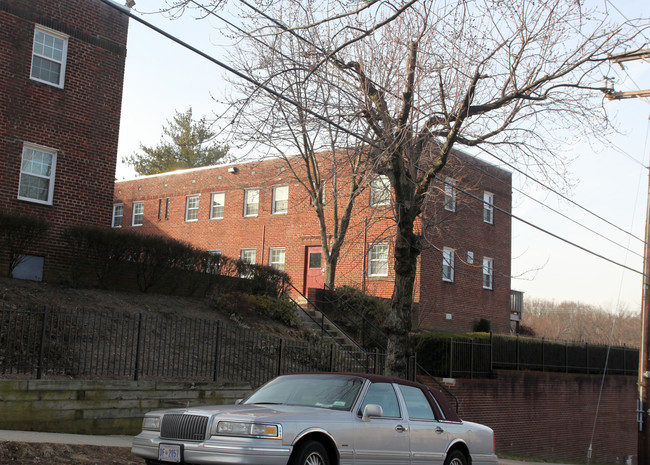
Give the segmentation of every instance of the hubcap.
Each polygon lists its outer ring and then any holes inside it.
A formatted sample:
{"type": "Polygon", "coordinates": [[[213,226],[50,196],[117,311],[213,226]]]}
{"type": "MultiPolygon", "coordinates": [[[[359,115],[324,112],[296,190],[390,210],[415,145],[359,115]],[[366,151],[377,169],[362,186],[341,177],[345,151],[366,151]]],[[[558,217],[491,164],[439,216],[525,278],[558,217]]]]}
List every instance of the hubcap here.
{"type": "MultiPolygon", "coordinates": [[[[305,460],[304,465],[324,465],[324,461],[322,456],[318,453],[317,452],[313,452],[307,456],[305,460]]],[[[463,465],[461,464],[453,464],[456,465],[463,465]]]]}
{"type": "Polygon", "coordinates": [[[449,465],[463,465],[463,462],[458,458],[453,458],[449,465]]]}

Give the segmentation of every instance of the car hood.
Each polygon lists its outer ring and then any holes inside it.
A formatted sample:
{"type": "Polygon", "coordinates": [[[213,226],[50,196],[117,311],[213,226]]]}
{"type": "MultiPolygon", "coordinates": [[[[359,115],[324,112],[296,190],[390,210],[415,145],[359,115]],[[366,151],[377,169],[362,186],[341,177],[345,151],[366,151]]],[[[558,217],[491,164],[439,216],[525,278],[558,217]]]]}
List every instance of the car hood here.
{"type": "Polygon", "coordinates": [[[350,415],[349,411],[332,410],[323,408],[289,405],[253,404],[245,405],[191,407],[186,409],[174,409],[152,412],[158,414],[180,414],[212,416],[213,415],[225,419],[250,422],[255,421],[263,421],[267,419],[270,421],[276,421],[284,419],[291,420],[296,420],[304,416],[311,416],[318,415],[320,419],[330,418],[334,419],[341,416],[350,415]]]}

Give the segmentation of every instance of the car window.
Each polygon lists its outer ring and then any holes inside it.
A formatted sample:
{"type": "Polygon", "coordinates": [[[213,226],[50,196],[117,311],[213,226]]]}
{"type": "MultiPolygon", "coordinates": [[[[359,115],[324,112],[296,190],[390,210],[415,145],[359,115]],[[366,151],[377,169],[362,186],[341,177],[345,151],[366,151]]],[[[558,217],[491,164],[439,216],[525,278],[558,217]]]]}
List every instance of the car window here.
{"type": "Polygon", "coordinates": [[[430,420],[434,420],[435,418],[432,408],[425,395],[421,389],[413,386],[400,385],[399,388],[402,394],[406,404],[408,413],[410,419],[430,420]]]}
{"type": "Polygon", "coordinates": [[[364,380],[358,377],[334,375],[330,376],[324,375],[289,375],[276,378],[260,388],[243,401],[244,404],[285,404],[334,409],[339,410],[351,410],[356,400],[364,380]]]}
{"type": "Polygon", "coordinates": [[[361,407],[361,413],[367,404],[379,404],[382,408],[384,417],[401,417],[400,413],[399,404],[394,390],[391,384],[387,383],[373,383],[369,388],[361,407]]]}

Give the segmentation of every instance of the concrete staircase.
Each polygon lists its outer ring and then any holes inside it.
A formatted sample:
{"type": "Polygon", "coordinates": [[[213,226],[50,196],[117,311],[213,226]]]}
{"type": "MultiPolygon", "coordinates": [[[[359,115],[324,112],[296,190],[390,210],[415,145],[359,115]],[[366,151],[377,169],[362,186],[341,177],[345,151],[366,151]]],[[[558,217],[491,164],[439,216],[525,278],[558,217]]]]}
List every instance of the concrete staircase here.
{"type": "Polygon", "coordinates": [[[327,339],[331,339],[333,343],[339,345],[343,350],[351,352],[358,352],[363,350],[352,337],[347,334],[325,315],[321,312],[312,307],[303,296],[294,300],[296,304],[296,312],[299,318],[302,328],[317,334],[321,334],[327,339]]]}

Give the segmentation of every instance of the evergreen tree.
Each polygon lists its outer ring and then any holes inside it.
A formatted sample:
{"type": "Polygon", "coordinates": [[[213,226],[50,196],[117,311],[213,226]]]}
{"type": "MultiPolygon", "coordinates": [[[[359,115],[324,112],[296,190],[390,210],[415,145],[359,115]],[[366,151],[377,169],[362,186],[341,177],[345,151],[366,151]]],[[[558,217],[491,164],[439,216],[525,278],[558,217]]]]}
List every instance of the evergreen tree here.
{"type": "Polygon", "coordinates": [[[172,120],[167,122],[167,126],[163,126],[163,137],[156,147],[150,147],[140,144],[140,151],[133,154],[126,160],[128,164],[134,167],[138,175],[148,175],[188,168],[213,165],[225,161],[229,150],[228,146],[222,146],[213,140],[216,135],[204,118],[194,121],[192,117],[192,107],[183,113],[176,111],[172,120]]]}

